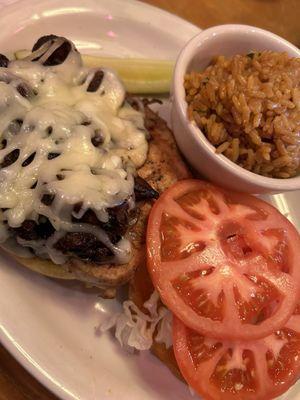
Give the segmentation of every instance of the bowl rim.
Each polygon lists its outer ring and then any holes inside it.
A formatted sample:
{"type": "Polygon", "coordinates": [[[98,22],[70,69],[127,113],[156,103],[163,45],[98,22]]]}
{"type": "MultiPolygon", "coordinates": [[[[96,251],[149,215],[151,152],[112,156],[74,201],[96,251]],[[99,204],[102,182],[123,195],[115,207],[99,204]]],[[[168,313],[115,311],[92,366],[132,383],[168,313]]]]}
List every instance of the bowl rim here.
{"type": "Polygon", "coordinates": [[[176,107],[181,122],[188,130],[196,142],[207,154],[212,159],[222,168],[225,168],[226,172],[234,175],[253,185],[270,190],[283,191],[295,190],[300,189],[300,175],[286,179],[265,177],[245,169],[232,161],[222,154],[217,154],[216,149],[208,140],[200,129],[193,121],[189,121],[186,113],[187,107],[183,82],[185,73],[190,62],[197,53],[202,43],[212,39],[218,35],[226,33],[241,33],[241,31],[267,38],[275,43],[279,43],[286,48],[286,51],[296,57],[300,57],[300,49],[281,37],[271,32],[254,26],[238,24],[226,24],[212,27],[202,31],[187,42],[179,54],[175,65],[172,86],[172,100],[176,107]]]}

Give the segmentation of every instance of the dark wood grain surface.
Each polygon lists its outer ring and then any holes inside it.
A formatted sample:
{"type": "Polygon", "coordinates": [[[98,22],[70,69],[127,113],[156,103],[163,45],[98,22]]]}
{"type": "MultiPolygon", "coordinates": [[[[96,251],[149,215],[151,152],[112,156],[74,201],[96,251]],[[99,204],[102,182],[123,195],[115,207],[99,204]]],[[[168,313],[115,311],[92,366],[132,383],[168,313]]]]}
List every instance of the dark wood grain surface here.
{"type": "MultiPolygon", "coordinates": [[[[296,45],[300,46],[300,29],[299,25],[300,17],[300,0],[144,0],[148,3],[162,8],[168,11],[176,14],[203,28],[219,24],[228,23],[241,23],[250,24],[270,30],[282,36],[296,45]]],[[[0,344],[0,400],[53,400],[58,399],[48,391],[24,370],[9,354],[0,344]]]]}
{"type": "Polygon", "coordinates": [[[231,23],[239,23],[252,25],[269,30],[285,38],[299,47],[300,47],[300,28],[299,24],[300,18],[300,0],[144,0],[146,2],[176,14],[202,28],[206,28],[215,25],[231,23]]]}

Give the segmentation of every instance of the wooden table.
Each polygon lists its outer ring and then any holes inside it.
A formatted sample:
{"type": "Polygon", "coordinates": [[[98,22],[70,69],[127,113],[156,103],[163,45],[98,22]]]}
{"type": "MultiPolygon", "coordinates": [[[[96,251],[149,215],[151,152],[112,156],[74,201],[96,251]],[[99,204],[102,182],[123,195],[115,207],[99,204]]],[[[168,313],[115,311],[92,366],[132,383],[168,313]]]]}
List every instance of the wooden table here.
{"type": "MultiPolygon", "coordinates": [[[[241,23],[253,25],[270,30],[280,35],[300,47],[300,31],[299,27],[300,15],[300,0],[144,0],[148,3],[162,8],[168,11],[176,14],[203,28],[219,24],[230,23],[241,23]]],[[[20,366],[8,353],[4,348],[0,346],[0,400],[57,400],[57,398],[45,389],[20,366]]]]}

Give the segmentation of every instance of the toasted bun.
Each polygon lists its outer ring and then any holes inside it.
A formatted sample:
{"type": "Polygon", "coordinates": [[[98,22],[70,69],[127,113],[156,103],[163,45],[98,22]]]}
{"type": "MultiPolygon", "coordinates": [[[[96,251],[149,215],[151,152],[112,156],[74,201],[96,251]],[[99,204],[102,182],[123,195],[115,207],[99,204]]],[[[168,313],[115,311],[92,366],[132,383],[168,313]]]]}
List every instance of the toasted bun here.
{"type": "Polygon", "coordinates": [[[67,263],[60,265],[54,264],[52,261],[35,257],[29,258],[20,257],[9,251],[5,247],[4,251],[9,253],[9,255],[21,265],[35,272],[51,278],[67,280],[77,280],[82,282],[89,286],[99,287],[102,297],[109,298],[115,297],[117,287],[127,282],[131,279],[143,253],[134,248],[133,251],[133,255],[129,263],[122,265],[97,265],[92,263],[88,263],[78,260],[72,259],[67,263]]]}
{"type": "MultiPolygon", "coordinates": [[[[154,286],[153,285],[146,266],[146,255],[143,261],[139,266],[134,276],[130,282],[129,289],[129,297],[141,310],[146,311],[143,307],[143,305],[150,297],[154,290],[154,286]]],[[[173,350],[173,347],[167,348],[164,344],[154,341],[151,348],[151,352],[167,366],[175,376],[184,381],[184,379],[181,374],[178,367],[173,350]]]]}
{"type": "MultiPolygon", "coordinates": [[[[122,265],[99,265],[92,263],[84,262],[77,259],[73,259],[62,265],[57,265],[48,260],[36,258],[22,258],[10,252],[11,256],[22,265],[34,271],[49,277],[67,280],[79,280],[89,285],[96,286],[101,290],[100,294],[104,297],[109,298],[115,297],[117,287],[126,283],[132,278],[138,266],[145,264],[145,235],[147,220],[151,207],[150,203],[145,203],[139,206],[139,216],[136,224],[129,229],[127,237],[131,242],[133,250],[131,259],[129,263],[122,265]]],[[[147,106],[145,108],[145,122],[151,136],[149,143],[149,149],[147,159],[144,165],[139,169],[138,174],[160,193],[177,181],[181,179],[185,179],[190,177],[190,173],[179,153],[172,133],[165,122],[147,106]]]]}
{"type": "MultiPolygon", "coordinates": [[[[49,260],[40,259],[36,257],[30,258],[19,257],[14,254],[9,252],[10,256],[15,259],[18,263],[27,268],[33,271],[41,274],[51,278],[62,279],[68,280],[69,279],[76,279],[73,273],[67,270],[67,264],[63,265],[57,265],[49,260]]],[[[3,249],[6,251],[8,249],[3,249]]]]}

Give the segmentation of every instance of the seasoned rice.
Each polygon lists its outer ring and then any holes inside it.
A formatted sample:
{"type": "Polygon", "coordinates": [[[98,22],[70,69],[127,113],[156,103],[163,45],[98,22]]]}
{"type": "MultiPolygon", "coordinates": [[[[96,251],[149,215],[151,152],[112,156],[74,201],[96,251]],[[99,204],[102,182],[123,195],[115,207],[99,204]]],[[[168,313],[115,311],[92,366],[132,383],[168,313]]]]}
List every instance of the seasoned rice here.
{"type": "Polygon", "coordinates": [[[299,169],[300,155],[300,58],[291,58],[285,53],[279,53],[268,51],[252,53],[246,55],[237,55],[231,58],[219,56],[202,72],[193,72],[186,74],[184,84],[188,106],[188,117],[195,122],[208,139],[216,148],[216,153],[221,153],[237,164],[248,170],[265,176],[279,178],[288,178],[296,175],[299,169]]]}

